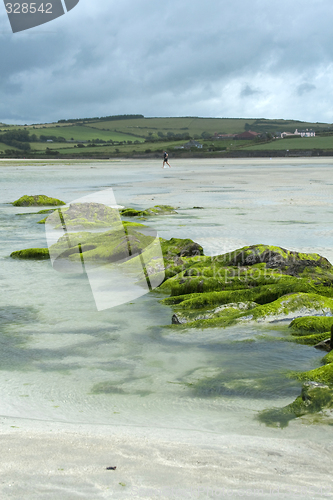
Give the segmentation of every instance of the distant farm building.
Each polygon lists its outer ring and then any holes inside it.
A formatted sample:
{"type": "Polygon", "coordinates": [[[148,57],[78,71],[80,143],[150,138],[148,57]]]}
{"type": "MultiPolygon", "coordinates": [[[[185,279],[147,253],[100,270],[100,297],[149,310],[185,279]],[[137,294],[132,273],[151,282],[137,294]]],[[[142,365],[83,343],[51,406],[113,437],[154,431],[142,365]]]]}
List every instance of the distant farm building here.
{"type": "Polygon", "coordinates": [[[299,132],[302,138],[303,137],[315,137],[315,131],[312,129],[308,129],[304,130],[300,130],[299,132]]]}
{"type": "Polygon", "coordinates": [[[240,134],[235,135],[234,138],[236,140],[252,140],[259,136],[260,134],[256,132],[249,130],[250,131],[246,131],[240,134]]]}

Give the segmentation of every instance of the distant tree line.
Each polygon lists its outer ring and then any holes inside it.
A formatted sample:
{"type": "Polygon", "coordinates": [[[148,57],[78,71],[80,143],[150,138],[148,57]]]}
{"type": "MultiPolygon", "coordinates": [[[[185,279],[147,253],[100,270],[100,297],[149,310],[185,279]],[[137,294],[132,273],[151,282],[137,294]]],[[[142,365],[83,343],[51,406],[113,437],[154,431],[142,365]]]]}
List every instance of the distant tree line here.
{"type": "Polygon", "coordinates": [[[123,115],[114,115],[102,117],[85,118],[77,119],[66,119],[58,120],[58,123],[69,123],[85,121],[111,121],[122,120],[131,119],[144,118],[144,115],[138,114],[127,114],[123,115]]]}
{"type": "Polygon", "coordinates": [[[31,149],[30,142],[34,142],[38,140],[35,134],[30,135],[29,131],[23,130],[11,130],[13,131],[8,131],[0,135],[0,142],[13,147],[20,149],[24,151],[28,151],[31,149]]]}
{"type": "MultiPolygon", "coordinates": [[[[51,140],[55,142],[66,142],[66,139],[63,137],[56,136],[50,135],[40,135],[40,139],[39,137],[40,142],[45,142],[49,140],[51,140]]],[[[32,141],[35,142],[39,141],[38,140],[37,138],[36,141],[32,141]]]]}

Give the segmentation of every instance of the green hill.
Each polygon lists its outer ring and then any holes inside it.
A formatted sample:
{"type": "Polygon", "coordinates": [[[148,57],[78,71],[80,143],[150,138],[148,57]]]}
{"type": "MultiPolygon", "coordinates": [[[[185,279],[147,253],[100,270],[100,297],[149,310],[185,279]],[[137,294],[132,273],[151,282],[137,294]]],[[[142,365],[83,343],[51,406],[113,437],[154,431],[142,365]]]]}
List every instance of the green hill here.
{"type": "Polygon", "coordinates": [[[281,151],[290,149],[307,150],[315,149],[328,150],[333,149],[333,125],[325,123],[316,123],[278,119],[272,120],[261,118],[256,119],[242,118],[161,117],[148,118],[141,115],[121,115],[113,116],[66,120],[60,120],[56,123],[27,125],[10,125],[0,124],[0,157],[19,157],[23,155],[31,157],[90,157],[137,156],[153,154],[158,155],[166,148],[171,154],[179,156],[189,155],[224,156],[233,151],[237,157],[237,151],[281,151]],[[278,132],[293,132],[297,129],[311,128],[316,131],[316,138],[271,140],[271,136],[278,132]],[[214,139],[214,134],[237,134],[249,130],[264,134],[260,139],[243,141],[214,139]],[[22,147],[20,143],[8,140],[8,132],[21,131],[20,137],[28,137],[30,149],[22,147]],[[191,149],[191,151],[177,149],[190,139],[195,139],[203,144],[202,150],[191,149]],[[28,136],[21,132],[29,132],[28,136]]]}

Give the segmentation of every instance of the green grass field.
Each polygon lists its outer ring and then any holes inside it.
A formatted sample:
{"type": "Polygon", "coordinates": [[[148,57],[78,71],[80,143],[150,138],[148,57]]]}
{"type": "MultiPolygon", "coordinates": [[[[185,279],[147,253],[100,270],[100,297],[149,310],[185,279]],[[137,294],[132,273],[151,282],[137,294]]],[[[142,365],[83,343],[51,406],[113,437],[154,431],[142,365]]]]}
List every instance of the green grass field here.
{"type": "Polygon", "coordinates": [[[13,147],[6,144],[0,142],[0,152],[3,151],[11,149],[12,150],[18,150],[18,148],[13,147]]]}
{"type": "Polygon", "coordinates": [[[318,136],[318,137],[301,138],[291,139],[286,138],[284,139],[277,139],[271,142],[265,144],[257,145],[253,145],[244,149],[251,150],[290,150],[301,149],[305,150],[316,149],[333,149],[333,136],[327,136],[322,137],[318,136]]]}
{"type": "Polygon", "coordinates": [[[148,118],[127,120],[96,122],[90,125],[99,129],[118,130],[124,132],[136,134],[145,137],[151,132],[156,137],[158,132],[163,132],[166,136],[168,132],[177,133],[188,133],[192,136],[197,135],[201,136],[202,132],[207,132],[213,135],[215,132],[220,133],[235,133],[244,131],[246,120],[225,120],[216,118],[197,118],[190,117],[186,118],[148,118]]]}
{"type": "Polygon", "coordinates": [[[51,136],[63,137],[67,140],[72,140],[81,141],[101,139],[107,141],[111,140],[116,141],[126,141],[130,140],[134,141],[136,140],[143,141],[143,139],[133,136],[122,133],[111,131],[106,131],[86,126],[80,126],[78,125],[70,126],[66,126],[58,127],[51,127],[34,129],[30,130],[31,134],[36,134],[38,138],[42,135],[51,136]]]}
{"type": "Polygon", "coordinates": [[[327,128],[328,124],[319,124],[288,120],[243,119],[215,118],[183,117],[177,118],[142,118],[112,121],[101,121],[89,122],[89,126],[98,129],[115,130],[123,132],[130,133],[145,137],[150,133],[155,137],[159,131],[166,135],[168,132],[179,133],[188,133],[192,136],[196,135],[201,136],[202,132],[207,132],[212,135],[215,133],[241,133],[249,127],[254,131],[269,132],[274,133],[278,131],[289,131],[294,132],[297,127],[298,129],[309,128],[322,129],[327,128]]]}
{"type": "Polygon", "coordinates": [[[75,144],[57,143],[31,143],[31,148],[41,152],[45,152],[46,148],[58,150],[62,154],[78,154],[90,152],[90,153],[101,154],[115,153],[120,152],[125,154],[134,153],[143,153],[148,150],[161,152],[164,150],[170,150],[175,146],[183,145],[184,141],[175,141],[168,143],[146,143],[142,142],[138,144],[124,144],[120,145],[116,144],[115,145],[107,144],[98,144],[95,146],[91,146],[88,144],[84,144],[84,148],[77,148],[75,144]]]}

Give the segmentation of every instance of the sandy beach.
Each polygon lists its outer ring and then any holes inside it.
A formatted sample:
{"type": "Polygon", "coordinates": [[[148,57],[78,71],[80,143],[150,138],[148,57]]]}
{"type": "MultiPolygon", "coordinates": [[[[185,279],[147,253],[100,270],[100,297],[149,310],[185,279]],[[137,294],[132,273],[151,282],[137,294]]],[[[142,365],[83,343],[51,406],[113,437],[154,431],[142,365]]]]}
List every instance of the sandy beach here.
{"type": "MultiPolygon", "coordinates": [[[[170,325],[170,310],[153,304],[153,299],[99,315],[91,309],[88,287],[82,283],[79,300],[73,301],[78,286],[73,277],[67,282],[43,264],[18,264],[7,258],[10,252],[24,246],[42,246],[45,238],[42,228],[32,221],[30,234],[26,235],[24,221],[10,214],[14,207],[4,204],[3,228],[9,216],[16,225],[3,250],[1,274],[6,290],[2,305],[11,308],[19,304],[25,323],[6,326],[4,339],[19,339],[2,359],[0,427],[1,456],[0,465],[0,499],[8,500],[140,499],[144,500],[239,498],[323,499],[333,497],[331,482],[332,428],[327,425],[309,425],[306,419],[285,429],[272,429],[246,420],[264,401],[243,401],[227,414],[228,399],[185,399],[176,385],[183,375],[182,366],[188,371],[214,361],[214,347],[207,358],[198,348],[200,332],[193,333],[193,354],[189,358],[190,339],[178,337],[174,330],[160,334],[164,341],[154,347],[156,324],[170,325]],[[132,397],[114,395],[115,404],[123,405],[110,424],[110,395],[89,395],[93,386],[107,379],[116,379],[132,397]],[[34,290],[34,295],[25,293],[39,279],[49,287],[34,290]],[[104,366],[113,354],[118,370],[107,372],[104,366]],[[36,307],[36,317],[29,322],[24,316],[31,307],[36,307]],[[145,399],[138,395],[150,387],[156,392],[145,399]],[[147,346],[147,338],[152,343],[151,352],[147,346]],[[123,379],[119,374],[120,367],[125,372],[123,379]],[[223,424],[233,418],[229,426],[223,424]]],[[[130,160],[115,162],[73,163],[71,168],[53,161],[56,179],[50,193],[67,202],[91,191],[112,186],[118,203],[124,206],[148,207],[158,203],[177,206],[178,216],[164,224],[157,220],[151,221],[163,237],[188,237],[202,244],[207,254],[230,250],[252,243],[282,244],[289,248],[320,253],[333,262],[331,213],[332,159],[306,159],[173,161],[171,169],[163,170],[152,161],[134,163],[130,160]]],[[[8,176],[6,204],[29,190],[38,191],[46,189],[53,174],[38,162],[8,162],[0,163],[3,173],[8,176]],[[40,181],[41,167],[45,177],[40,181]]],[[[284,394],[281,406],[295,398],[284,394]]],[[[296,352],[308,354],[308,347],[303,346],[296,352]]],[[[213,342],[207,333],[205,343],[213,342]]]]}
{"type": "Polygon", "coordinates": [[[184,433],[159,429],[98,427],[26,421],[18,419],[1,418],[1,498],[16,499],[90,499],[199,499],[232,498],[244,497],[253,499],[288,498],[316,499],[332,497],[332,486],[329,480],[333,444],[329,442],[323,447],[302,439],[296,441],[280,439],[233,435],[225,436],[212,435],[203,437],[200,433],[184,433]],[[115,466],[115,471],[106,469],[115,466]]]}

